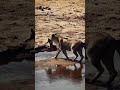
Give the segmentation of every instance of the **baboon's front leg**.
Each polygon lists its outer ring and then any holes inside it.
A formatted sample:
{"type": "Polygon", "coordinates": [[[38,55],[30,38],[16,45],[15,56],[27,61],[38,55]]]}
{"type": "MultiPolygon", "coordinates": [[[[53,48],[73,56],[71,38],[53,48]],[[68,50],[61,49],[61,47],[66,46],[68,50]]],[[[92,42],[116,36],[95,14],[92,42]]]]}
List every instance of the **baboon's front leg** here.
{"type": "Polygon", "coordinates": [[[114,54],[115,50],[113,49],[114,50],[110,49],[109,49],[106,54],[104,58],[103,57],[102,62],[108,71],[110,75],[109,79],[106,83],[106,86],[108,83],[108,86],[111,82],[112,84],[112,82],[115,78],[117,74],[116,70],[115,70],[113,58],[114,58],[114,54]]]}
{"type": "Polygon", "coordinates": [[[104,71],[104,69],[101,64],[99,59],[92,59],[91,61],[93,66],[96,67],[96,68],[98,71],[97,75],[95,77],[91,82],[92,83],[96,81],[102,74],[104,71]]]}
{"type": "Polygon", "coordinates": [[[58,50],[57,54],[56,54],[55,58],[57,58],[61,51],[62,50],[58,50]]]}
{"type": "Polygon", "coordinates": [[[75,70],[77,70],[77,67],[74,63],[75,70]]]}

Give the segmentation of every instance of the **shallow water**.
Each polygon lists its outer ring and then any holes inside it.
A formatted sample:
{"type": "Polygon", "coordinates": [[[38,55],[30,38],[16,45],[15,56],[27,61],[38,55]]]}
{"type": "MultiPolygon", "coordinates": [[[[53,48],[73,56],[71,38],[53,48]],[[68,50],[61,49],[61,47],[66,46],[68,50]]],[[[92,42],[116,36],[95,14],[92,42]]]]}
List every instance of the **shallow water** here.
{"type": "Polygon", "coordinates": [[[7,82],[13,80],[17,80],[32,79],[34,76],[34,66],[33,62],[29,61],[25,61],[25,60],[21,62],[12,62],[7,65],[4,65],[0,66],[0,82],[7,82]]]}
{"type": "MultiPolygon", "coordinates": [[[[38,90],[56,90],[56,89],[60,90],[64,89],[62,90],[67,90],[67,89],[71,90],[75,89],[73,90],[85,90],[85,77],[84,79],[85,69],[84,64],[77,64],[74,66],[64,67],[58,66],[55,68],[49,68],[49,67],[45,69],[41,70],[36,70],[35,73],[35,89],[38,90]]],[[[53,57],[56,53],[57,52],[40,52],[35,55],[35,59],[36,61],[49,59],[53,57]]],[[[68,51],[68,55],[71,59],[75,57],[72,53],[73,52],[68,51]]],[[[58,58],[65,58],[65,57],[61,52],[58,58]]],[[[76,60],[80,60],[80,56],[79,58],[76,60]]]]}
{"type": "MultiPolygon", "coordinates": [[[[56,55],[57,51],[53,51],[55,52],[40,52],[35,54],[35,61],[44,60],[54,57],[56,55]]],[[[68,57],[73,58],[75,58],[75,56],[71,51],[67,51],[68,57]]],[[[65,58],[64,54],[61,52],[58,57],[59,58],[65,58]]],[[[83,48],[83,55],[85,55],[85,52],[84,54],[85,50],[83,48]]],[[[79,60],[81,58],[79,57],[76,59],[79,60]]]]}

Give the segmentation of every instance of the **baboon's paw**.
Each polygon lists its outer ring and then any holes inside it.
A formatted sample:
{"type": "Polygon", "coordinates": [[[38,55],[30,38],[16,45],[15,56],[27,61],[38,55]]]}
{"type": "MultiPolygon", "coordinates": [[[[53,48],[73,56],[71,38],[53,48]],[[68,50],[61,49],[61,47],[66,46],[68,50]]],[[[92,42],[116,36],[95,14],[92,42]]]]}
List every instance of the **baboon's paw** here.
{"type": "Polygon", "coordinates": [[[53,56],[52,59],[57,59],[57,57],[55,56],[53,56]]]}
{"type": "Polygon", "coordinates": [[[81,59],[79,62],[78,60],[78,63],[82,63],[81,59]]]}
{"type": "Polygon", "coordinates": [[[108,87],[113,86],[109,83],[102,83],[101,85],[105,87],[107,87],[110,86],[108,87]]]}
{"type": "Polygon", "coordinates": [[[91,80],[87,78],[86,77],[85,81],[90,84],[95,83],[95,80],[91,80]]]}
{"type": "Polygon", "coordinates": [[[89,83],[91,83],[91,84],[96,82],[94,81],[96,80],[90,80],[89,83]]]}

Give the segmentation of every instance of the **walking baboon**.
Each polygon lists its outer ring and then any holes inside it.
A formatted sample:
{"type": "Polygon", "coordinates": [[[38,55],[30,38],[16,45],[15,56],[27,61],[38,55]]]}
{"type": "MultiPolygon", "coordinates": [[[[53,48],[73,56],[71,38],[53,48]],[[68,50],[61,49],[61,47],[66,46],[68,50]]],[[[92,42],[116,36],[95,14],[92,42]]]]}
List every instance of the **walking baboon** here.
{"type": "Polygon", "coordinates": [[[95,82],[102,74],[104,71],[104,69],[102,65],[101,64],[101,60],[102,62],[108,71],[110,75],[109,79],[106,84],[110,84],[114,79],[116,77],[117,73],[114,67],[114,63],[113,59],[115,50],[117,50],[117,51],[119,54],[120,56],[120,40],[115,40],[115,38],[114,38],[110,35],[106,33],[102,32],[86,32],[86,52],[88,60],[90,60],[93,66],[99,71],[95,78],[90,82],[95,82]]]}
{"type": "Polygon", "coordinates": [[[84,43],[83,42],[79,40],[79,41],[73,43],[65,39],[59,35],[57,34],[52,34],[51,39],[56,45],[58,50],[57,54],[56,54],[55,58],[57,58],[61,51],[62,51],[64,55],[65,55],[68,60],[69,58],[66,51],[67,50],[71,51],[72,50],[76,57],[75,56],[74,60],[77,59],[78,55],[80,55],[81,59],[80,60],[81,62],[84,57],[82,53],[82,48],[84,47],[84,43]]]}

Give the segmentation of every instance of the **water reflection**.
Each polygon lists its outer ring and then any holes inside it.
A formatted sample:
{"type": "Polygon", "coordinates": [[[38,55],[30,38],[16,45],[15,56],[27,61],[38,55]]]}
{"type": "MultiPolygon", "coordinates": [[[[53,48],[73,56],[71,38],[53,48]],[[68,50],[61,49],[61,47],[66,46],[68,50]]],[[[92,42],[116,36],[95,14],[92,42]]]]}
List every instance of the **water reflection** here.
{"type": "Polygon", "coordinates": [[[71,66],[67,68],[68,67],[64,67],[61,65],[56,65],[56,67],[57,68],[53,69],[49,67],[50,68],[46,69],[47,76],[52,80],[58,78],[67,78],[72,80],[73,81],[78,81],[78,83],[81,79],[82,81],[82,74],[83,64],[80,64],[78,68],[78,65],[77,67],[75,63],[74,66],[71,66]]]}
{"type": "MultiPolygon", "coordinates": [[[[82,64],[76,63],[74,66],[73,62],[68,62],[61,58],[65,58],[63,54],[61,52],[58,58],[60,59],[56,60],[55,60],[50,57],[52,57],[57,53],[55,52],[40,52],[36,54],[35,55],[35,61],[38,61],[36,68],[35,75],[35,89],[38,90],[57,90],[55,89],[59,90],[63,89],[67,90],[69,87],[69,90],[78,90],[82,89],[80,90],[85,90],[85,80],[84,76],[85,72],[85,64],[82,64]]],[[[74,54],[73,53],[68,51],[68,55],[70,58],[74,57],[74,54]]],[[[79,56],[77,60],[81,59],[80,58],[79,56]]]]}
{"type": "Polygon", "coordinates": [[[73,90],[73,89],[78,90],[85,90],[85,85],[84,70],[84,64],[81,64],[77,63],[77,64],[66,67],[65,67],[61,65],[56,65],[56,67],[54,68],[48,67],[45,69],[40,70],[36,70],[35,75],[35,89],[38,90],[48,90],[49,87],[49,90],[53,90],[60,89],[60,90],[62,89],[69,88],[73,90]]]}

